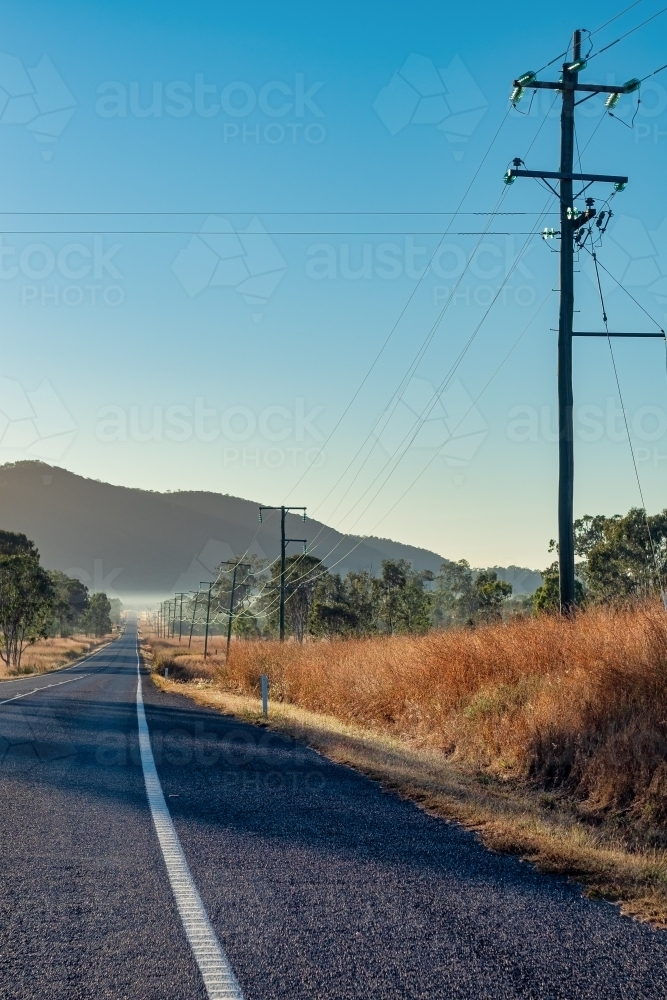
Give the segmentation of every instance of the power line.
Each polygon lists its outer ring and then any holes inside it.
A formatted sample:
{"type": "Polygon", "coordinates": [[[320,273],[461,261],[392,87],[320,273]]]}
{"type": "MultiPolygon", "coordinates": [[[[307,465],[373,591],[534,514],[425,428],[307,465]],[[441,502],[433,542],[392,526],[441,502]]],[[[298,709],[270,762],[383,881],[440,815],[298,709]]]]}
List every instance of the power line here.
{"type": "MultiPolygon", "coordinates": [[[[643,1],[641,0],[634,0],[634,2],[594,30],[588,33],[589,37],[592,37],[643,1]]],[[[568,44],[568,47],[549,62],[540,68],[537,72],[537,74],[548,68],[560,59],[567,56],[569,52],[570,47],[568,44]]]]}
{"type": "MultiPolygon", "coordinates": [[[[323,449],[328,445],[352,407],[380,360],[419,289],[428,270],[428,266],[423,271],[371,364],[335,425],[323,444],[323,449]]],[[[459,208],[461,208],[484,164],[509,115],[508,109],[493,137],[472,179],[468,185],[459,203],[459,208]]],[[[429,262],[429,266],[435,258],[449,230],[444,233],[429,262]]],[[[288,497],[299,485],[310,470],[306,469],[288,493],[288,497]]]]}
{"type": "MultiPolygon", "coordinates": [[[[542,302],[500,363],[471,403],[466,411],[451,430],[451,435],[453,435],[476,405],[519,344],[545,306],[554,290],[549,290],[542,302]]],[[[386,513],[376,522],[371,530],[371,535],[406,496],[437,458],[440,452],[436,450],[435,454],[386,513]]],[[[363,544],[368,535],[360,537],[355,545],[331,565],[325,568],[315,579],[321,578],[337,566],[361,545],[363,544]]]]}
{"type": "MultiPolygon", "coordinates": [[[[433,338],[449,306],[453,300],[457,290],[469,265],[469,261],[459,278],[457,283],[447,301],[443,307],[438,318],[417,353],[390,400],[394,400],[394,406],[387,419],[391,419],[393,413],[399,404],[402,392],[416,370],[433,338]]],[[[315,511],[319,510],[325,501],[343,480],[346,475],[350,472],[361,453],[373,436],[373,427],[371,429],[355,455],[322,500],[315,509],[315,511]]],[[[547,120],[546,116],[539,126],[531,142],[526,151],[525,156],[529,154],[547,120]]],[[[496,204],[496,209],[499,209],[504,197],[502,192],[496,204]]],[[[341,498],[329,516],[333,515],[343,501],[343,496],[341,498]]],[[[311,542],[311,546],[315,543],[322,533],[323,529],[320,530],[311,542]]],[[[364,460],[367,461],[377,442],[375,440],[371,450],[364,460]]],[[[386,407],[379,419],[383,418],[387,411],[388,407],[386,407]]],[[[300,483],[307,473],[304,472],[299,480],[300,483]]],[[[477,247],[469,259],[472,260],[477,249],[477,247]]],[[[340,425],[342,418],[338,422],[334,430],[340,425]]],[[[552,107],[558,97],[555,96],[552,105],[552,107]]],[[[477,246],[478,248],[481,243],[481,238],[477,246]]],[[[543,216],[544,212],[539,214],[543,216]]],[[[492,220],[489,220],[489,226],[492,220]]],[[[329,435],[328,441],[332,435],[329,435]]]]}
{"type": "Polygon", "coordinates": [[[636,0],[634,2],[593,31],[590,34],[591,37],[599,32],[639,4],[643,0],[636,0]]]}
{"type": "MultiPolygon", "coordinates": [[[[518,258],[514,263],[513,267],[505,278],[495,298],[488,308],[486,313],[464,347],[456,361],[447,374],[434,394],[433,398],[429,407],[424,410],[417,420],[416,427],[407,448],[399,453],[398,461],[394,465],[380,486],[362,512],[357,518],[352,526],[353,528],[363,516],[375,500],[397,468],[416,436],[424,422],[432,410],[439,400],[447,385],[451,379],[473,341],[486,318],[498,297],[505,283],[506,283],[515,267],[518,266],[520,259],[528,244],[527,240],[518,258]]],[[[372,487],[378,479],[392,462],[392,457],[385,464],[384,466],[369,485],[364,492],[352,506],[345,516],[348,517],[353,509],[359,503],[372,487]]],[[[339,546],[344,539],[345,535],[328,551],[328,553],[322,557],[322,560],[327,559],[339,546]]],[[[412,431],[412,429],[399,445],[399,449],[401,448],[412,431]]],[[[332,565],[336,565],[350,554],[348,552],[335,563],[332,565]]],[[[311,544],[312,545],[322,532],[320,531],[311,544]]],[[[361,543],[362,539],[357,545],[353,547],[352,552],[361,543]]],[[[332,530],[337,530],[329,528],[329,535],[332,530]]],[[[532,234],[536,236],[536,232],[532,234]]]]}
{"type": "Polygon", "coordinates": [[[618,38],[591,55],[588,60],[589,61],[608,50],[633,33],[643,27],[650,22],[667,11],[667,6],[655,13],[638,25],[630,29],[618,38]]]}
{"type": "MultiPolygon", "coordinates": [[[[428,268],[426,268],[411,293],[371,364],[335,425],[325,440],[323,448],[327,446],[339,428],[367,382],[387,347],[420,286],[428,268]]],[[[472,178],[461,199],[448,229],[461,208],[509,116],[510,109],[508,108],[489,144],[472,178]]],[[[292,487],[285,499],[298,487],[310,469],[306,469],[292,487]]],[[[241,558],[244,559],[259,533],[259,527],[241,558]]],[[[431,258],[433,260],[448,232],[446,231],[443,235],[431,258]]]]}
{"type": "Polygon", "coordinates": [[[653,559],[655,571],[659,581],[663,602],[665,598],[656,552],[652,536],[642,487],[637,464],[635,452],[630,433],[626,409],[621,390],[619,377],[611,340],[609,333],[608,319],[606,311],[598,266],[597,254],[592,250],[592,256],[594,264],[604,326],[607,333],[607,340],[617,389],[619,396],[626,433],[639,494],[641,501],[649,544],[653,559]]]}
{"type": "MultiPolygon", "coordinates": [[[[201,232],[197,230],[104,230],[100,229],[90,230],[0,230],[0,235],[34,235],[38,236],[61,235],[139,235],[151,236],[174,235],[200,236],[201,232]]],[[[356,231],[292,231],[267,231],[258,234],[252,233],[248,237],[275,236],[423,236],[443,236],[441,231],[412,230],[356,231]]],[[[450,231],[445,235],[456,236],[478,236],[483,235],[496,236],[529,235],[529,231],[450,231]]],[[[222,235],[226,236],[239,234],[220,231],[207,231],[204,236],[222,235]]]]}
{"type": "Polygon", "coordinates": [[[665,64],[643,78],[638,82],[642,83],[666,69],[667,69],[667,64],[665,64]]]}
{"type": "MultiPolygon", "coordinates": [[[[529,244],[527,239],[521,252],[517,257],[483,316],[475,328],[434,394],[432,400],[419,416],[414,426],[403,438],[398,447],[398,459],[385,478],[378,489],[362,512],[357,518],[352,526],[354,527],[372,504],[402,461],[424,424],[439,401],[443,393],[451,381],[498,299],[504,286],[510,278],[519,263],[529,244]]],[[[384,472],[391,461],[389,460],[372,481],[361,496],[355,502],[344,517],[348,517],[384,472]]],[[[537,229],[530,235],[537,236],[537,229]]]]}
{"type": "Polygon", "coordinates": [[[338,216],[447,216],[486,216],[495,214],[506,215],[534,215],[538,213],[526,211],[495,213],[491,211],[468,211],[450,210],[412,211],[407,210],[357,211],[301,211],[295,210],[283,212],[269,211],[216,210],[204,211],[119,211],[34,211],[0,211],[0,216],[37,216],[41,217],[70,216],[78,217],[143,216],[147,217],[160,216],[181,216],[208,215],[307,216],[323,217],[338,216]]]}
{"type": "MultiPolygon", "coordinates": [[[[401,395],[406,385],[418,367],[433,339],[450,305],[453,300],[469,266],[469,261],[459,277],[440,313],[406,371],[401,378],[388,403],[379,419],[383,418],[393,399],[394,405],[388,419],[390,418],[400,401],[401,395]]],[[[372,427],[358,450],[343,472],[314,510],[318,511],[352,468],[369,441],[373,438],[374,430],[372,427]]],[[[497,203],[501,205],[505,192],[501,192],[497,203]]],[[[333,515],[342,501],[342,497],[329,516],[333,515]]],[[[481,239],[470,258],[472,260],[476,251],[480,244],[481,239]]],[[[320,531],[311,544],[319,537],[320,531]]],[[[371,453],[363,460],[367,461],[371,453]]],[[[375,441],[371,452],[375,446],[375,441]]]]}

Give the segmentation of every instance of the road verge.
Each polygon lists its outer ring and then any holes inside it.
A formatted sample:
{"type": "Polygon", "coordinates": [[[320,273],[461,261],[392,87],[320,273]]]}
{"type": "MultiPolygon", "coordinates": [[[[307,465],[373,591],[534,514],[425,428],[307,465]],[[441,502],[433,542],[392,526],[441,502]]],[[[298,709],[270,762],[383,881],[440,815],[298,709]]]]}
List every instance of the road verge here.
{"type": "Polygon", "coordinates": [[[272,702],[268,720],[263,718],[260,698],[227,693],[210,681],[176,682],[152,673],[153,682],[161,691],[188,696],[195,703],[298,739],[335,762],[350,766],[439,818],[457,822],[478,833],[486,848],[519,855],[543,872],[567,876],[581,883],[587,896],[617,903],[622,913],[662,928],[667,927],[667,851],[646,849],[629,850],[611,825],[586,823],[564,798],[464,767],[449,762],[440,751],[415,747],[403,740],[354,725],[286,703],[272,702]]]}

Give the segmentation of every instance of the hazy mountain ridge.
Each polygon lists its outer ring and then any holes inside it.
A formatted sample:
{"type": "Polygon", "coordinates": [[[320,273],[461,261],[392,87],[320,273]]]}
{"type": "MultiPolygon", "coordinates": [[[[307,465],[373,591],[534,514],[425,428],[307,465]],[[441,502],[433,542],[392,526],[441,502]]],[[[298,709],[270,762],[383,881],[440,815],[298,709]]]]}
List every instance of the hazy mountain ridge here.
{"type": "MultiPolygon", "coordinates": [[[[263,525],[258,522],[258,503],[227,495],[195,491],[162,493],[102,483],[38,461],[27,461],[0,466],[0,528],[23,532],[36,542],[45,566],[76,576],[89,586],[130,603],[147,603],[177,592],[197,589],[199,584],[210,579],[218,563],[246,550],[272,560],[279,555],[280,535],[278,514],[266,515],[263,525]]],[[[446,558],[431,551],[382,538],[347,536],[317,521],[288,514],[288,537],[317,539],[309,550],[337,572],[365,569],[379,570],[383,558],[405,558],[417,569],[437,572],[446,558]]],[[[497,570],[503,578],[530,581],[535,571],[512,567],[497,570]]]]}

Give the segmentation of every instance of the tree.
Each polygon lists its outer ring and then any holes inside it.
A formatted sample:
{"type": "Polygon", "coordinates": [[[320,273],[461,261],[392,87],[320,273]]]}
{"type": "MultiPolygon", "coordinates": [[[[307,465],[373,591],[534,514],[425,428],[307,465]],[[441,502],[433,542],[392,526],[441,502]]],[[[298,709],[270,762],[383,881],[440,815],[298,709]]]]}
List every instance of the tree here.
{"type": "Polygon", "coordinates": [[[113,625],[119,625],[120,623],[123,604],[119,598],[112,598],[110,601],[111,609],[110,614],[110,618],[113,625]]]}
{"type": "MultiPolygon", "coordinates": [[[[303,641],[307,629],[310,612],[313,602],[318,578],[326,569],[319,558],[305,554],[289,556],[286,561],[285,586],[285,614],[287,626],[296,637],[299,642],[303,641]]],[[[280,568],[278,563],[275,569],[279,588],[280,568]]]]}
{"type": "Polygon", "coordinates": [[[434,596],[434,622],[441,627],[452,625],[471,625],[501,620],[505,603],[512,596],[512,586],[498,577],[495,569],[473,571],[465,559],[455,563],[444,563],[436,580],[436,588],[434,596]]]}
{"type": "Polygon", "coordinates": [[[76,578],[70,577],[59,571],[48,571],[53,591],[53,620],[51,631],[53,635],[67,636],[75,632],[87,610],[89,605],[88,588],[76,578]]]}
{"type": "Polygon", "coordinates": [[[109,634],[112,630],[111,615],[111,604],[105,593],[101,592],[93,594],[90,598],[88,609],[84,617],[83,625],[87,634],[92,634],[97,637],[101,637],[109,634]]]}
{"type": "MultiPolygon", "coordinates": [[[[286,632],[290,633],[302,642],[308,630],[310,614],[318,582],[327,572],[320,559],[306,553],[287,556],[285,564],[285,620],[286,632]]],[[[265,622],[264,633],[267,637],[275,637],[279,627],[280,582],[280,564],[277,559],[270,566],[271,578],[264,591],[260,604],[265,622]]]]}
{"type": "Polygon", "coordinates": [[[350,610],[356,620],[354,630],[357,635],[371,635],[377,632],[378,626],[375,604],[375,579],[369,570],[348,573],[343,582],[345,599],[350,610]]]}
{"type": "Polygon", "coordinates": [[[32,543],[28,546],[14,546],[6,544],[6,536],[10,533],[2,532],[1,546],[12,549],[14,554],[0,553],[0,630],[2,634],[2,645],[0,657],[8,667],[19,671],[22,655],[25,645],[48,635],[52,619],[53,589],[48,575],[40,565],[37,551],[32,543]]]}
{"type": "Polygon", "coordinates": [[[512,585],[498,578],[496,570],[483,570],[477,574],[474,583],[474,591],[477,603],[477,617],[485,622],[496,621],[502,618],[501,609],[504,603],[512,594],[512,585]]]}
{"type": "Polygon", "coordinates": [[[354,633],[359,623],[357,615],[351,605],[347,588],[338,573],[334,575],[326,573],[318,580],[315,590],[309,617],[309,631],[312,635],[320,637],[335,637],[348,636],[354,633]]]}
{"type": "MultiPolygon", "coordinates": [[[[542,585],[533,593],[533,608],[536,614],[543,613],[560,613],[559,564],[554,562],[542,572],[542,585]]],[[[575,599],[577,606],[581,607],[585,604],[586,596],[580,579],[575,578],[575,599]]]]}
{"type": "Polygon", "coordinates": [[[374,581],[374,603],[379,621],[384,631],[390,633],[415,633],[427,631],[430,624],[431,599],[425,588],[425,583],[435,577],[429,571],[415,572],[406,560],[382,560],[382,576],[374,581]]]}
{"type": "Polygon", "coordinates": [[[260,631],[257,619],[248,609],[237,610],[234,619],[232,629],[233,634],[243,639],[254,639],[260,637],[260,631]]]}
{"type": "Polygon", "coordinates": [[[636,597],[644,597],[663,590],[667,560],[667,510],[649,517],[642,508],[632,508],[625,516],[615,515],[611,517],[587,515],[575,522],[575,552],[582,557],[578,569],[586,588],[588,599],[595,603],[611,602],[636,597]]]}
{"type": "Polygon", "coordinates": [[[474,574],[466,560],[460,560],[455,563],[449,562],[443,563],[440,572],[436,578],[436,587],[434,593],[434,625],[441,628],[473,622],[477,607],[474,589],[474,574]]]}

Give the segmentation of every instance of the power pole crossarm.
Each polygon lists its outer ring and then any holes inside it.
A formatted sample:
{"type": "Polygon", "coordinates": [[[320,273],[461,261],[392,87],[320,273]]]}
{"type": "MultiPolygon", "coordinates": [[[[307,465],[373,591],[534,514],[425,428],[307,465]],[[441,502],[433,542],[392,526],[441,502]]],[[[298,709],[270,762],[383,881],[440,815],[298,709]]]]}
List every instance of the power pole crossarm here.
{"type": "Polygon", "coordinates": [[[620,175],[609,175],[578,173],[565,173],[557,171],[540,171],[514,168],[510,168],[507,172],[506,178],[510,179],[518,177],[526,177],[546,179],[568,180],[571,181],[604,182],[627,185],[629,177],[620,175]]]}
{"type": "MultiPolygon", "coordinates": [[[[641,81],[633,79],[622,85],[606,85],[584,84],[577,81],[568,80],[564,77],[562,81],[541,81],[533,80],[529,83],[521,84],[519,80],[513,81],[513,87],[523,89],[548,89],[563,92],[568,90],[591,93],[603,93],[624,95],[632,93],[638,89],[641,81]]],[[[575,72],[579,72],[586,67],[580,63],[575,72]]]]}

